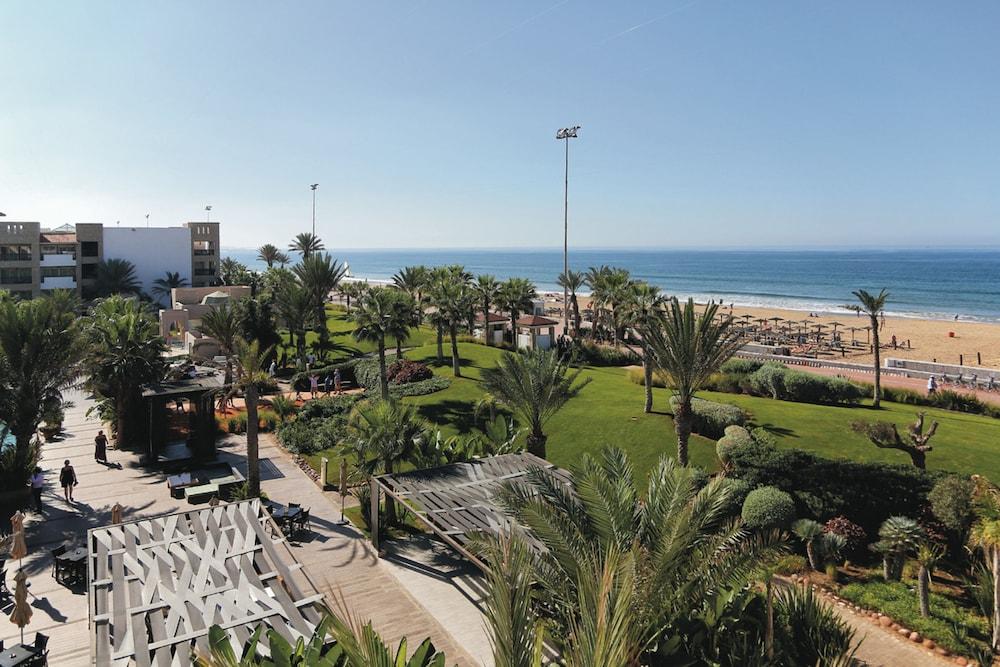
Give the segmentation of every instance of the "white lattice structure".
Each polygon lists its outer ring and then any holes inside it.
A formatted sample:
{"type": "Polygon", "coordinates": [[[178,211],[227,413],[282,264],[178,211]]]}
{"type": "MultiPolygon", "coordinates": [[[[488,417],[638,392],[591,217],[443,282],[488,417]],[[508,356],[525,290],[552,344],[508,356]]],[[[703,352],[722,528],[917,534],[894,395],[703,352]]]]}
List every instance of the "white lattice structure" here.
{"type": "Polygon", "coordinates": [[[227,631],[234,646],[242,645],[258,625],[266,625],[294,642],[299,636],[309,636],[322,618],[322,596],[316,592],[276,530],[270,531],[273,522],[257,498],[94,529],[88,531],[90,624],[95,665],[190,665],[194,651],[208,651],[208,628],[217,624],[227,631]]]}

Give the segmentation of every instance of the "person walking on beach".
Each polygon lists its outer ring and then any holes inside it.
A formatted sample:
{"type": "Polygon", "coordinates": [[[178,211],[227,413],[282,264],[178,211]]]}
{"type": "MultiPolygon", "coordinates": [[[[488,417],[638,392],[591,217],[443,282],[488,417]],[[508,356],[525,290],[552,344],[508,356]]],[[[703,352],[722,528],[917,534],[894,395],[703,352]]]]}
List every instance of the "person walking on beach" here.
{"type": "Polygon", "coordinates": [[[936,377],[932,375],[928,380],[927,387],[928,395],[931,396],[935,394],[937,389],[937,384],[936,377]]]}
{"type": "Polygon", "coordinates": [[[65,498],[68,503],[73,503],[73,487],[79,483],[73,467],[68,459],[64,461],[64,465],[60,472],[60,484],[63,489],[65,498]]]}
{"type": "Polygon", "coordinates": [[[892,335],[891,340],[891,342],[893,349],[898,349],[897,337],[894,335],[892,335]]]}
{"type": "Polygon", "coordinates": [[[334,372],[334,385],[335,393],[338,395],[342,393],[342,377],[340,369],[336,368],[334,372]]]}
{"type": "Polygon", "coordinates": [[[44,482],[44,476],[41,467],[36,466],[30,480],[31,489],[34,501],[34,506],[36,511],[40,512],[42,508],[42,501],[41,501],[44,482]]]}
{"type": "Polygon", "coordinates": [[[96,461],[103,464],[107,465],[107,458],[106,451],[108,440],[101,429],[95,438],[95,452],[94,456],[96,461]]]}

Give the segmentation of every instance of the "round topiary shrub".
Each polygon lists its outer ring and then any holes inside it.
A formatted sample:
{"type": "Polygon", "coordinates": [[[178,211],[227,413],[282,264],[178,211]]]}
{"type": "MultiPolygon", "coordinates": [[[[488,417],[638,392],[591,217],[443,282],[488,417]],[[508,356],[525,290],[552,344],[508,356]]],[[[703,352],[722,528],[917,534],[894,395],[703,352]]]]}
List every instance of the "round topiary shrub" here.
{"type": "Polygon", "coordinates": [[[736,425],[726,426],[724,433],[725,435],[717,441],[716,449],[718,458],[725,468],[729,466],[731,452],[739,447],[752,443],[753,439],[750,433],[746,428],[736,425]]]}
{"type": "Polygon", "coordinates": [[[796,517],[795,505],[790,495],[775,487],[766,486],[755,489],[748,494],[743,504],[741,515],[745,525],[752,528],[787,528],[796,517]]]}
{"type": "Polygon", "coordinates": [[[745,499],[752,489],[751,485],[744,480],[730,477],[724,477],[723,485],[727,494],[724,512],[727,516],[734,516],[740,514],[745,499]]]}

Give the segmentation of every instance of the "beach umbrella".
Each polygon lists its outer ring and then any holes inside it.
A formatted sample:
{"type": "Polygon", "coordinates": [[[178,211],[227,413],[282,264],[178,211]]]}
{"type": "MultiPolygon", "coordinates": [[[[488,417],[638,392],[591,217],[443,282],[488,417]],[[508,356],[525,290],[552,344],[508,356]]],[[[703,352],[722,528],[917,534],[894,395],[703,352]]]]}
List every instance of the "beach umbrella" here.
{"type": "Polygon", "coordinates": [[[24,516],[19,510],[10,518],[12,529],[12,540],[10,550],[10,557],[19,561],[27,555],[27,549],[24,531],[24,516]]]}
{"type": "Polygon", "coordinates": [[[852,345],[856,343],[855,334],[856,330],[857,332],[857,327],[852,326],[848,328],[851,330],[852,336],[852,345]]]}
{"type": "Polygon", "coordinates": [[[30,621],[33,611],[27,600],[27,576],[20,567],[14,577],[15,584],[14,593],[14,604],[13,609],[9,617],[10,621],[19,627],[20,631],[20,643],[24,644],[24,628],[30,621]]]}
{"type": "Polygon", "coordinates": [[[116,503],[111,510],[111,524],[118,524],[122,523],[123,506],[119,503],[116,503]]]}

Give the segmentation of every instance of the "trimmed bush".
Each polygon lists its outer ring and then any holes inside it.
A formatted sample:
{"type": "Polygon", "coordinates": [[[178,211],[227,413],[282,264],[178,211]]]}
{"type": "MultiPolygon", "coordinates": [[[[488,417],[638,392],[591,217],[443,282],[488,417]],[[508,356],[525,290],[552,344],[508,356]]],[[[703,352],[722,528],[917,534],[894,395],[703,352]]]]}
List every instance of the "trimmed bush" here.
{"type": "Polygon", "coordinates": [[[857,402],[867,394],[864,388],[843,378],[823,376],[790,369],[775,362],[767,362],[747,378],[746,383],[751,392],[757,395],[768,396],[774,399],[823,404],[852,404],[857,402]]]}
{"type": "MultiPolygon", "coordinates": [[[[884,400],[905,404],[932,407],[973,414],[979,414],[995,418],[1000,418],[1000,407],[983,402],[974,395],[946,389],[940,389],[932,395],[908,389],[889,387],[882,387],[883,396],[884,400]]],[[[873,389],[871,384],[862,384],[866,394],[870,396],[873,389]]]]}
{"type": "Polygon", "coordinates": [[[741,515],[745,525],[752,528],[787,528],[796,517],[795,504],[790,495],[775,487],[766,486],[755,489],[748,494],[743,505],[741,515]]]}
{"type": "Polygon", "coordinates": [[[796,554],[789,554],[778,559],[774,566],[775,572],[780,575],[787,576],[803,572],[808,569],[806,560],[803,556],[796,554]]]}
{"type": "Polygon", "coordinates": [[[318,398],[305,403],[298,412],[297,420],[311,420],[348,415],[359,398],[355,395],[343,395],[318,398]]]}
{"type": "Polygon", "coordinates": [[[732,450],[738,447],[751,444],[753,440],[751,433],[745,427],[733,425],[725,428],[724,432],[724,436],[717,441],[716,448],[717,456],[724,467],[728,467],[729,463],[729,456],[732,450]]]}
{"type": "Polygon", "coordinates": [[[621,366],[638,365],[642,363],[641,357],[625,347],[618,349],[610,346],[600,345],[585,339],[577,339],[572,351],[577,362],[594,366],[621,366]]]}
{"type": "Polygon", "coordinates": [[[721,365],[720,370],[721,373],[729,375],[751,375],[761,368],[765,364],[764,360],[733,357],[721,365]]]}
{"type": "Polygon", "coordinates": [[[391,363],[387,368],[387,377],[390,384],[407,384],[421,381],[429,379],[434,376],[432,370],[425,364],[404,359],[399,359],[391,363]]]}
{"type": "Polygon", "coordinates": [[[784,378],[788,370],[785,366],[776,362],[768,362],[763,365],[748,378],[749,386],[754,394],[762,396],[769,396],[776,400],[780,399],[785,395],[784,378]]]}
{"type": "MultiPolygon", "coordinates": [[[[724,436],[726,427],[731,426],[743,426],[750,420],[747,412],[740,408],[729,404],[717,403],[695,397],[692,401],[692,431],[707,438],[717,439],[724,436]]],[[[676,395],[670,397],[671,410],[676,411],[678,403],[676,395]]]]}
{"type": "Polygon", "coordinates": [[[346,417],[331,417],[326,418],[307,420],[300,418],[284,424],[278,428],[277,436],[282,445],[291,452],[303,455],[311,454],[334,446],[339,442],[345,432],[346,426],[346,417]]]}
{"type": "Polygon", "coordinates": [[[959,536],[963,536],[970,526],[972,521],[974,483],[970,480],[950,475],[936,482],[928,495],[928,499],[933,515],[946,528],[959,536]]]}
{"type": "Polygon", "coordinates": [[[725,477],[723,485],[727,492],[727,497],[725,509],[726,516],[735,516],[740,514],[745,499],[752,489],[750,485],[743,480],[729,477],[725,477]]]}
{"type": "Polygon", "coordinates": [[[420,396],[438,392],[448,388],[451,383],[451,379],[446,377],[440,377],[436,376],[429,379],[413,383],[397,385],[390,385],[390,395],[394,398],[400,398],[408,396],[420,396]]]}

